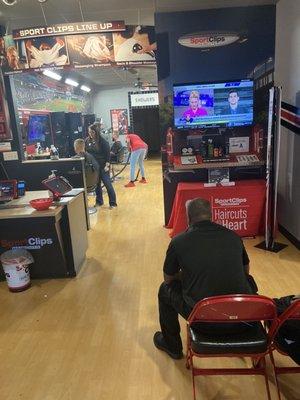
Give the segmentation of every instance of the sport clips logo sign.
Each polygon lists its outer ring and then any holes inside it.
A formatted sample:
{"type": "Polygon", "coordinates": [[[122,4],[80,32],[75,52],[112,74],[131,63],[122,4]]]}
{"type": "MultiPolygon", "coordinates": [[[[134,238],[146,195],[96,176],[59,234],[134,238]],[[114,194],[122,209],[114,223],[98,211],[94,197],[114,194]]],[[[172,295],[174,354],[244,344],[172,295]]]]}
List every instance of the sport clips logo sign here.
{"type": "Polygon", "coordinates": [[[181,36],[178,40],[178,43],[183,46],[193,48],[198,48],[203,50],[207,50],[218,47],[229,45],[236,42],[241,43],[245,42],[247,39],[245,36],[238,33],[228,32],[195,32],[197,33],[192,33],[181,36]]]}
{"type": "Polygon", "coordinates": [[[223,199],[215,198],[214,201],[215,205],[220,206],[226,207],[231,206],[235,206],[246,205],[244,204],[248,201],[247,200],[246,198],[231,198],[223,199]]]}
{"type": "Polygon", "coordinates": [[[45,246],[49,246],[53,244],[53,239],[51,238],[30,237],[30,238],[6,240],[8,239],[1,239],[0,242],[0,246],[5,249],[12,249],[21,248],[31,250],[38,250],[44,247],[45,246]]]}

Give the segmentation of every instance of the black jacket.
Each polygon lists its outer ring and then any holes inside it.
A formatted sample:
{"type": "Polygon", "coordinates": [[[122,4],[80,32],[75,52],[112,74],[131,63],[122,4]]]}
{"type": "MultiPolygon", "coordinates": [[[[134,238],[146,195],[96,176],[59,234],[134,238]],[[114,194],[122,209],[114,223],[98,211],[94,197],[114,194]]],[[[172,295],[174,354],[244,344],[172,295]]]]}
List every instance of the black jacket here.
{"type": "Polygon", "coordinates": [[[110,148],[109,144],[106,139],[104,139],[101,135],[99,138],[98,146],[97,146],[95,141],[88,137],[86,140],[86,151],[92,155],[95,158],[99,165],[100,169],[104,169],[106,163],[109,163],[110,159],[110,148]]]}

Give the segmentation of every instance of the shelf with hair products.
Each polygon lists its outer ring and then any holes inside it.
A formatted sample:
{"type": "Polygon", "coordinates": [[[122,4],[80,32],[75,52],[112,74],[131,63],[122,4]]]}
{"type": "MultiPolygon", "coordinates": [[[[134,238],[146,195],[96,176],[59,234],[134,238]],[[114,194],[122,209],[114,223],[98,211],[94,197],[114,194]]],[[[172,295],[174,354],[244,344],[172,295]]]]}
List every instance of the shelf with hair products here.
{"type": "Polygon", "coordinates": [[[220,132],[209,129],[200,132],[194,131],[182,132],[184,131],[175,131],[173,138],[174,142],[172,146],[173,151],[171,159],[172,169],[177,170],[204,169],[219,168],[250,167],[260,167],[265,165],[265,157],[263,151],[263,138],[258,126],[246,128],[237,128],[228,130],[224,130],[220,132]]]}

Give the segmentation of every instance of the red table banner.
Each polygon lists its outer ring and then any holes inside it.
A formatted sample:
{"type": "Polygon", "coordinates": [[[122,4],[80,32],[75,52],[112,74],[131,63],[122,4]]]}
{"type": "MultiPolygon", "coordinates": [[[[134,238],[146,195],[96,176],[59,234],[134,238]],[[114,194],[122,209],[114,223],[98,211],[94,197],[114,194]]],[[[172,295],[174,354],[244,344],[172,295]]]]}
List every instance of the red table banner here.
{"type": "Polygon", "coordinates": [[[212,208],[212,220],[234,231],[241,237],[255,236],[263,233],[264,207],[265,203],[266,189],[264,180],[252,180],[250,181],[237,181],[235,186],[227,186],[205,187],[203,183],[180,183],[178,184],[171,215],[167,228],[172,228],[170,235],[172,237],[183,231],[187,228],[187,222],[185,205],[187,201],[196,198],[202,198],[210,201],[212,208]]]}

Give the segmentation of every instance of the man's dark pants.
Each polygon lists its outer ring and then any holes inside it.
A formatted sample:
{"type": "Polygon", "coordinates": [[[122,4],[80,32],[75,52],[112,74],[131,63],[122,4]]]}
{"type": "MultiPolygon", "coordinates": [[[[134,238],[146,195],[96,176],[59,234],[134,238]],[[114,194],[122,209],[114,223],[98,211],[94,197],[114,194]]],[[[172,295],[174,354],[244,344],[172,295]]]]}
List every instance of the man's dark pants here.
{"type": "Polygon", "coordinates": [[[170,284],[162,283],[159,289],[158,295],[159,305],[159,315],[161,330],[168,348],[171,352],[179,354],[182,350],[182,343],[180,335],[180,327],[178,319],[178,313],[186,320],[193,309],[184,302],[182,291],[182,286],[180,281],[174,280],[170,284]]]}
{"type": "MultiPolygon", "coordinates": [[[[158,295],[159,305],[159,315],[161,330],[167,346],[170,351],[174,353],[180,353],[182,350],[182,343],[180,335],[180,327],[178,319],[178,314],[180,314],[186,321],[192,310],[192,308],[184,301],[182,291],[182,285],[180,281],[174,279],[170,284],[162,283],[159,289],[158,295]]],[[[205,326],[200,327],[202,331],[209,334],[235,334],[243,332],[249,328],[249,324],[238,323],[234,324],[217,324],[219,325],[205,323],[205,326]]],[[[257,294],[257,286],[252,276],[248,275],[248,281],[253,294],[257,294]]]]}

